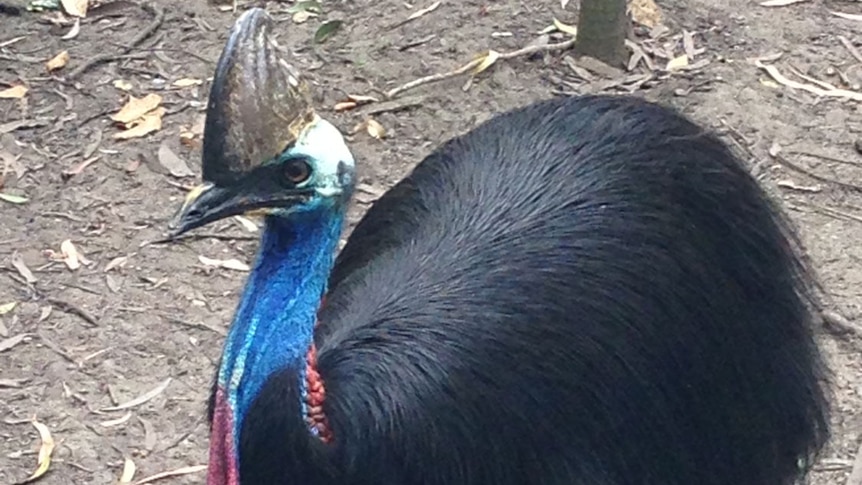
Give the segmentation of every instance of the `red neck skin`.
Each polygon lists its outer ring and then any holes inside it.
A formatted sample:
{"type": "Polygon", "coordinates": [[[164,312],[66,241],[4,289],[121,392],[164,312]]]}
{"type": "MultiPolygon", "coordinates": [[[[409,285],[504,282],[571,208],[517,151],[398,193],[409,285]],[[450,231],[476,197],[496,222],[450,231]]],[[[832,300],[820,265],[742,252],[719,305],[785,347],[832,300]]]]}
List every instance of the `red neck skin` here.
{"type": "MultiPolygon", "coordinates": [[[[240,485],[237,455],[238,450],[234,450],[234,441],[233,432],[234,426],[232,413],[223,389],[219,387],[216,391],[216,400],[212,424],[209,452],[209,462],[207,476],[207,485],[240,485]]],[[[333,435],[323,408],[325,397],[325,390],[324,383],[317,369],[317,352],[316,347],[313,342],[307,353],[305,374],[306,384],[306,391],[305,402],[307,406],[307,413],[305,420],[311,431],[318,439],[327,444],[333,442],[333,435]]]]}

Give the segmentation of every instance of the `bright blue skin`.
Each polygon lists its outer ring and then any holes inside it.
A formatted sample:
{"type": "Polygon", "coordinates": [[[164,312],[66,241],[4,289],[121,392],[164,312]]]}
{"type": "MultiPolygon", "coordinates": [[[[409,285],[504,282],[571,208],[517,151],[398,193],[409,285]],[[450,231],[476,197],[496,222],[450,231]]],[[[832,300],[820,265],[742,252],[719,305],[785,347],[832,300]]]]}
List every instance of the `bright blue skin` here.
{"type": "Polygon", "coordinates": [[[341,136],[334,127],[323,121],[307,132],[291,150],[282,155],[282,160],[298,155],[303,155],[312,167],[312,178],[302,186],[316,188],[316,194],[306,203],[288,208],[271,210],[266,220],[256,263],[248,279],[238,308],[226,340],[217,384],[225,391],[233,417],[233,433],[234,450],[239,450],[239,437],[247,411],[267,380],[273,373],[288,368],[296,369],[305,396],[305,358],[312,343],[317,314],[334,260],[343,225],[346,203],[342,194],[351,188],[338,185],[352,183],[352,177],[340,182],[335,174],[339,163],[346,164],[352,171],[353,159],[341,136]]]}

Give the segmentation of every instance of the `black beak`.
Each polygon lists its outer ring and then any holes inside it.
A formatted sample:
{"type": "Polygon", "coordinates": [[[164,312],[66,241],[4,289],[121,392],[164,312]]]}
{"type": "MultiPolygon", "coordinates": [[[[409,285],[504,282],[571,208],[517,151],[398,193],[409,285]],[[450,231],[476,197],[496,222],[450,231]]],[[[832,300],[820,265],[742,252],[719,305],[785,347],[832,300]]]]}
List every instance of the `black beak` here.
{"type": "Polygon", "coordinates": [[[221,187],[206,183],[196,187],[190,191],[181,207],[168,224],[170,230],[169,237],[172,239],[192,230],[222,219],[237,215],[253,213],[266,214],[275,209],[286,209],[298,204],[306,203],[312,194],[312,190],[300,190],[272,192],[268,191],[253,191],[241,185],[234,187],[221,187]]]}

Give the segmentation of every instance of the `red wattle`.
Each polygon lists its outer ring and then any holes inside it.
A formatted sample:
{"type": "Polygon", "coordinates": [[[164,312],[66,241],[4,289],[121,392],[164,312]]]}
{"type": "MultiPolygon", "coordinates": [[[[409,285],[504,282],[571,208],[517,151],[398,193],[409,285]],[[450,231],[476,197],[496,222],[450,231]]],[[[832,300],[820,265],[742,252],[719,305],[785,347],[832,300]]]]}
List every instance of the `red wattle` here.
{"type": "Polygon", "coordinates": [[[239,485],[239,474],[236,449],[234,451],[233,428],[233,418],[231,410],[227,403],[224,390],[220,386],[216,393],[216,400],[211,431],[209,451],[209,459],[207,475],[207,485],[239,485]]]}

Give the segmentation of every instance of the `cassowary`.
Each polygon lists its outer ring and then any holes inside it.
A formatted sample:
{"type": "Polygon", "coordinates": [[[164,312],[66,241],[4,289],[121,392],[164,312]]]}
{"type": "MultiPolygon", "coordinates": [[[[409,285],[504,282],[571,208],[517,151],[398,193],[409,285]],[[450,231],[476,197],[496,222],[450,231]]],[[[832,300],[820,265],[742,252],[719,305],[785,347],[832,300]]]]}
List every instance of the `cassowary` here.
{"type": "Polygon", "coordinates": [[[813,278],[790,224],[729,149],[715,136],[670,109],[629,97],[589,96],[544,101],[502,114],[439,147],[373,205],[335,258],[356,176],[353,156],[339,130],[312,110],[308,86],[271,40],[271,22],[263,10],[253,8],[237,20],[217,67],[208,107],[202,166],[204,184],[190,193],[173,224],[174,236],[241,212],[266,215],[259,253],[227,336],[210,404],[211,434],[208,485],[785,485],[800,477],[828,435],[825,372],[812,331],[813,278]]]}

